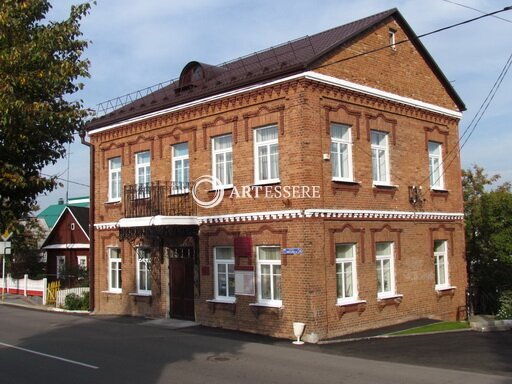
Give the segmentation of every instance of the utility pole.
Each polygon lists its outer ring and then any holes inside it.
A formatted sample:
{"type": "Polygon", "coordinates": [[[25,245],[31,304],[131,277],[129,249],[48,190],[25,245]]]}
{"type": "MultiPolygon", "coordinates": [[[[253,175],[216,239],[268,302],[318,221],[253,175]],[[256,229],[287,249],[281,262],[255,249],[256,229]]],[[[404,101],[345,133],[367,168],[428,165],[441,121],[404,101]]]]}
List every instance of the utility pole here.
{"type": "Polygon", "coordinates": [[[0,236],[3,242],[0,242],[0,249],[2,252],[2,276],[3,280],[2,293],[2,301],[4,301],[5,292],[6,288],[6,284],[5,263],[6,255],[11,254],[11,243],[12,242],[8,241],[12,235],[12,233],[7,230],[2,234],[0,236]]]}

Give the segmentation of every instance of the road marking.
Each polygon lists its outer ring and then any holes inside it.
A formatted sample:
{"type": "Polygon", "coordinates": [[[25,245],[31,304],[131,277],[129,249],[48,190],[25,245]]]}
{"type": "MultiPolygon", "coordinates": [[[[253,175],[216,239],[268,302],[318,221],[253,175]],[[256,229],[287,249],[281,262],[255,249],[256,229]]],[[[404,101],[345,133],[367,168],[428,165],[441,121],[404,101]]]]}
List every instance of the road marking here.
{"type": "Polygon", "coordinates": [[[82,366],[93,369],[99,369],[99,367],[76,361],[68,359],[63,358],[61,357],[43,353],[28,349],[0,342],[0,345],[3,346],[11,348],[30,353],[38,355],[45,357],[51,358],[69,363],[82,366]]]}

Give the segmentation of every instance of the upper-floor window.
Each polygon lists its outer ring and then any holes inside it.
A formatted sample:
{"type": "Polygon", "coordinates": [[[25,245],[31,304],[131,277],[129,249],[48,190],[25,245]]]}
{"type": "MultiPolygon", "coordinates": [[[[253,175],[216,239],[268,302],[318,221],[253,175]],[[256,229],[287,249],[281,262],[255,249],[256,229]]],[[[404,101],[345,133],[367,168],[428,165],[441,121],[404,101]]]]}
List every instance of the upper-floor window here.
{"type": "Polygon", "coordinates": [[[281,291],[281,264],[280,247],[274,246],[259,246],[257,249],[257,273],[258,295],[258,302],[269,305],[282,306],[281,291]]]}
{"type": "Polygon", "coordinates": [[[389,39],[389,45],[391,49],[396,50],[396,32],[398,32],[394,29],[390,28],[388,31],[389,39]]]}
{"type": "Polygon", "coordinates": [[[108,186],[109,184],[108,195],[108,201],[117,201],[121,200],[121,157],[116,157],[108,160],[109,170],[109,179],[108,186]]]}
{"type": "Polygon", "coordinates": [[[150,192],[151,175],[150,158],[150,153],[151,152],[147,151],[136,153],[136,165],[135,163],[136,170],[135,174],[137,189],[137,197],[148,197],[150,192]]]}
{"type": "Polygon", "coordinates": [[[377,278],[378,298],[385,298],[395,295],[395,284],[394,267],[393,246],[393,242],[378,242],[376,245],[376,266],[377,278]]]}
{"type": "Polygon", "coordinates": [[[233,247],[224,246],[214,247],[214,267],[215,299],[220,300],[231,301],[235,301],[235,284],[234,261],[234,251],[233,247]]]}
{"type": "Polygon", "coordinates": [[[173,185],[172,192],[176,194],[188,192],[189,188],[189,158],[188,143],[180,143],[172,146],[172,179],[173,185]]]}
{"type": "Polygon", "coordinates": [[[331,151],[332,173],[333,180],[349,181],[353,181],[352,170],[352,148],[350,127],[342,124],[331,124],[331,151]]]}
{"type": "Polygon", "coordinates": [[[141,247],[137,247],[135,252],[136,256],[137,289],[137,293],[142,294],[151,294],[151,256],[149,248],[141,247]]]}
{"type": "Polygon", "coordinates": [[[356,248],[355,244],[336,244],[336,264],[337,298],[338,304],[342,304],[348,302],[356,300],[358,295],[357,290],[356,259],[355,257],[356,253],[356,248]]]}
{"type": "Polygon", "coordinates": [[[279,182],[279,160],[278,137],[278,129],[276,125],[264,127],[255,130],[254,134],[255,140],[255,183],[266,183],[279,182]]]}
{"type": "Polygon", "coordinates": [[[372,167],[373,183],[377,185],[381,184],[389,184],[390,180],[389,175],[389,155],[388,134],[385,132],[375,131],[371,131],[371,141],[372,163],[372,167]]]}
{"type": "Polygon", "coordinates": [[[213,144],[212,147],[213,152],[212,156],[213,160],[213,176],[221,183],[215,187],[231,187],[233,183],[232,151],[232,134],[221,136],[212,139],[213,144]]]}
{"type": "Polygon", "coordinates": [[[110,247],[108,250],[108,291],[116,293],[120,293],[122,285],[121,252],[120,248],[114,247],[110,247]]]}
{"type": "Polygon", "coordinates": [[[431,188],[436,189],[443,189],[444,187],[442,167],[442,144],[432,141],[428,141],[429,164],[430,184],[431,188]]]}
{"type": "Polygon", "coordinates": [[[447,240],[434,240],[434,253],[435,275],[435,289],[441,289],[449,286],[448,272],[447,251],[447,240]]]}

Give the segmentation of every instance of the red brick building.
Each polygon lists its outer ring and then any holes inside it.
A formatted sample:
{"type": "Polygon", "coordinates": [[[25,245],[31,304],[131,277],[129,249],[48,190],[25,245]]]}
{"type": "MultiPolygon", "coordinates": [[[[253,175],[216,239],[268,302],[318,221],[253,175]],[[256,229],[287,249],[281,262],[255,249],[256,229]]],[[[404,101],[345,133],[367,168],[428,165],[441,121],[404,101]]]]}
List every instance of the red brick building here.
{"type": "Polygon", "coordinates": [[[186,65],[178,79],[131,103],[110,102],[113,111],[88,123],[88,131],[94,155],[94,285],[96,313],[145,315],[193,319],[202,324],[282,337],[293,337],[292,322],[305,322],[305,340],[313,341],[423,317],[454,319],[464,311],[466,282],[458,132],[458,124],[464,104],[399,12],[395,8],[315,35],[296,40],[217,66],[192,61],[186,65]]]}

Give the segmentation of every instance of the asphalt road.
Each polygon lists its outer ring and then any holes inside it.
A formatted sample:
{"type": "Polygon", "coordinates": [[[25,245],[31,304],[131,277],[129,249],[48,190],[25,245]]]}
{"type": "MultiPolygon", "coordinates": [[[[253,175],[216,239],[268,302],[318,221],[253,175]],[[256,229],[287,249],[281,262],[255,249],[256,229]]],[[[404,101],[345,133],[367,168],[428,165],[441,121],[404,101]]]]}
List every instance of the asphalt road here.
{"type": "Polygon", "coordinates": [[[177,330],[144,326],[143,319],[83,316],[41,312],[0,305],[0,384],[47,383],[209,383],[383,383],[430,383],[499,384],[512,383],[510,332],[495,334],[501,336],[477,344],[479,352],[474,355],[465,345],[471,344],[473,335],[480,336],[485,341],[487,336],[468,332],[435,338],[430,341],[429,337],[364,341],[325,346],[294,347],[290,342],[199,327],[177,330]],[[474,362],[483,359],[485,367],[474,369],[474,362]],[[415,362],[414,356],[423,356],[427,351],[430,357],[415,362]],[[495,366],[485,364],[497,358],[501,359],[495,366]],[[447,350],[457,350],[457,359],[447,350]],[[459,364],[466,360],[473,361],[473,364],[459,364]]]}

